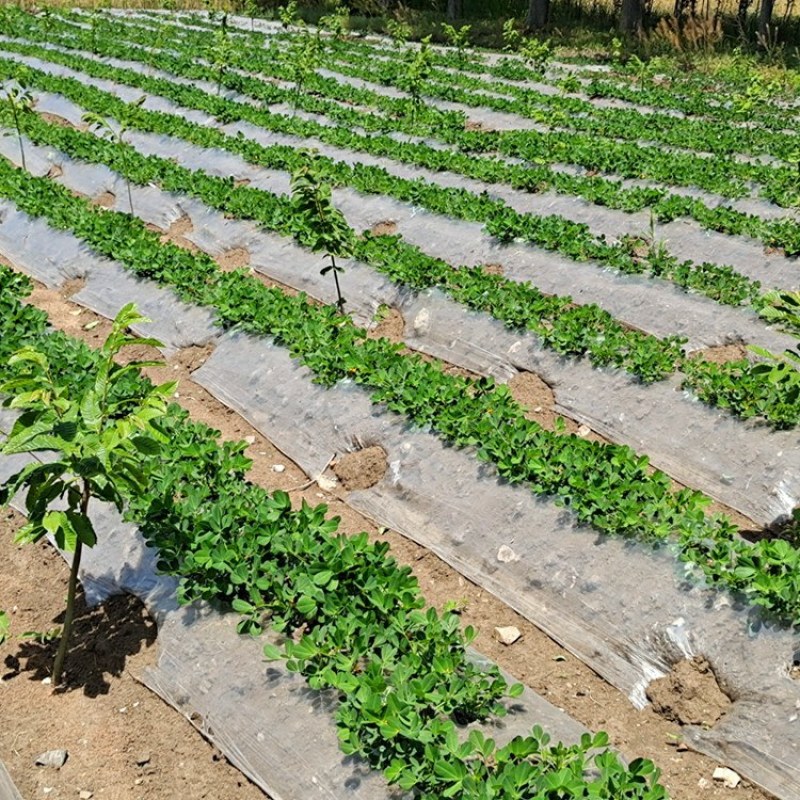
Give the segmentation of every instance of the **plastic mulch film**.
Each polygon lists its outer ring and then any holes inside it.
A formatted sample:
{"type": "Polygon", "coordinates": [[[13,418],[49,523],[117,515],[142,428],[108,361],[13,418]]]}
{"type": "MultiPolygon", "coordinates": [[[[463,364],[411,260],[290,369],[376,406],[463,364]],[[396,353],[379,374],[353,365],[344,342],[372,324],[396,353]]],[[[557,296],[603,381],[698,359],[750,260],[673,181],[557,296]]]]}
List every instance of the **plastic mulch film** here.
{"type": "MultiPolygon", "coordinates": [[[[702,229],[696,222],[683,219],[664,225],[655,223],[651,231],[649,215],[646,210],[632,214],[595,205],[581,198],[549,192],[529,193],[500,184],[489,184],[447,171],[437,172],[363,153],[358,153],[319,142],[270,132],[244,122],[219,126],[234,135],[239,132],[263,144],[288,144],[294,146],[312,146],[321,153],[349,163],[371,164],[385,168],[393,175],[406,178],[424,178],[434,184],[456,188],[464,188],[479,194],[484,191],[505,201],[517,211],[544,215],[557,214],[588,225],[595,234],[616,237],[624,234],[648,236],[652,233],[657,241],[664,241],[676,257],[728,264],[749,277],[771,287],[793,289],[799,286],[795,262],[777,253],[765,254],[762,243],[740,236],[729,236],[702,229]]],[[[163,98],[148,96],[146,108],[177,114],[198,123],[217,125],[213,118],[194,110],[182,108],[163,98]]],[[[49,72],[71,76],[83,80],[87,78],[76,71],[35,58],[14,55],[16,59],[49,72]]],[[[96,81],[92,84],[130,100],[131,89],[109,81],[96,81]]],[[[776,207],[750,198],[747,209],[759,213],[776,207]]],[[[136,69],[136,63],[107,58],[104,62],[136,69]]],[[[149,73],[183,82],[188,81],[148,68],[149,73]]],[[[129,138],[138,143],[145,138],[129,132],[129,138]]],[[[227,98],[248,100],[228,92],[227,98]]],[[[778,209],[774,213],[785,217],[787,211],[778,209]]],[[[212,93],[216,88],[209,85],[203,88],[212,93]]],[[[142,92],[135,91],[137,100],[142,92]]]]}
{"type": "Polygon", "coordinates": [[[15,209],[7,201],[0,201],[0,252],[33,277],[50,287],[60,287],[67,279],[77,277],[85,279],[84,286],[70,299],[112,319],[122,306],[135,298],[140,311],[152,321],[135,326],[138,333],[159,339],[163,344],[162,351],[168,356],[189,345],[202,345],[219,336],[219,329],[213,326],[213,317],[207,310],[187,305],[177,300],[173,293],[154,284],[136,279],[113,262],[98,256],[68,233],[52,229],[41,220],[33,219],[15,209]]]}
{"type": "MultiPolygon", "coordinates": [[[[588,263],[580,263],[525,245],[502,246],[485,233],[480,224],[449,219],[382,196],[364,196],[347,188],[335,191],[335,199],[356,229],[360,230],[386,220],[394,222],[403,236],[426,251],[456,264],[501,263],[507,277],[516,280],[529,280],[545,292],[573,295],[578,302],[595,302],[621,320],[660,336],[675,334],[688,336],[690,350],[737,341],[756,344],[778,353],[794,345],[794,338],[770,331],[751,311],[723,306],[704,297],[685,293],[671,284],[642,277],[615,274],[588,263]]],[[[272,170],[258,169],[227,152],[201,148],[171,137],[131,133],[128,138],[142,151],[175,158],[190,168],[201,168],[213,174],[251,181],[251,185],[285,194],[289,188],[289,175],[272,170]]],[[[279,137],[245,124],[235,126],[248,136],[274,145],[279,137]]],[[[67,120],[79,116],[78,108],[63,101],[57,106],[67,120]]],[[[2,148],[10,158],[19,158],[10,138],[2,148]]],[[[778,264],[770,263],[761,271],[776,268],[778,264]]]]}
{"type": "MultiPolygon", "coordinates": [[[[509,330],[486,315],[469,312],[435,291],[422,296],[401,290],[379,274],[357,262],[343,261],[346,271],[342,279],[348,309],[357,323],[369,327],[380,305],[396,306],[406,319],[404,338],[411,347],[504,382],[521,370],[536,372],[553,388],[557,410],[617,442],[630,445],[682,483],[700,489],[765,526],[787,515],[800,499],[800,452],[795,431],[777,431],[733,419],[728,413],[707,407],[679,388],[677,378],[644,387],[622,372],[594,369],[585,361],[560,358],[541,347],[534,335],[509,330]]],[[[182,346],[204,343],[215,335],[211,313],[184,306],[180,317],[158,309],[160,303],[173,304],[172,293],[141,282],[95,255],[64,231],[49,236],[47,224],[9,210],[9,218],[0,228],[0,250],[51,286],[98,263],[75,300],[111,317],[141,286],[143,310],[162,327],[155,332],[171,352],[182,346]]],[[[228,219],[195,200],[159,192],[155,187],[132,188],[136,213],[160,225],[188,216],[192,229],[183,235],[217,259],[242,247],[253,269],[330,304],[336,297],[333,282],[319,274],[323,259],[297,246],[291,239],[266,233],[250,222],[228,219]]],[[[700,309],[706,344],[722,342],[741,334],[740,329],[719,327],[750,322],[748,314],[670,289],[674,304],[666,309],[680,325],[695,326],[700,309]]],[[[433,228],[441,219],[406,208],[408,224],[419,239],[437,240],[436,247],[469,248],[468,238],[447,237],[448,227],[433,228]]],[[[93,173],[100,182],[107,177],[105,169],[61,159],[59,180],[70,186],[91,186],[93,173]]],[[[651,295],[642,278],[617,276],[618,286],[609,302],[620,303],[624,288],[642,316],[647,314],[651,295]]],[[[795,340],[775,334],[753,319],[750,327],[762,337],[757,342],[778,351],[795,340]]],[[[42,149],[28,147],[42,174],[51,166],[42,149]]],[[[128,200],[121,181],[113,185],[117,207],[125,211],[128,200]]],[[[510,250],[523,270],[530,268],[528,249],[510,250]]],[[[266,180],[269,176],[252,171],[233,173],[266,180]]],[[[607,274],[592,270],[585,278],[609,278],[607,274]]],[[[215,151],[203,151],[211,162],[215,151]]],[[[631,316],[629,305],[622,318],[631,316]]]]}
{"type": "Polygon", "coordinates": [[[763,623],[755,610],[737,605],[729,597],[689,580],[669,549],[659,552],[632,543],[597,537],[596,533],[575,527],[569,513],[547,501],[537,500],[523,488],[503,485],[490,467],[478,462],[471,453],[448,448],[430,433],[410,429],[402,419],[373,406],[366,393],[346,381],[329,390],[312,383],[309,372],[291,361],[283,350],[243,336],[223,338],[213,355],[193,377],[224,402],[240,412],[311,476],[319,476],[332,457],[377,444],[387,452],[388,472],[375,487],[350,493],[349,504],[427,547],[479,585],[484,586],[536,624],[642,706],[648,681],[665,674],[676,660],[695,655],[707,657],[735,701],[722,726],[707,731],[691,729],[692,746],[709,753],[724,746],[727,763],[778,796],[795,799],[800,791],[800,755],[795,728],[800,687],[788,674],[800,640],[789,631],[763,623]]]}

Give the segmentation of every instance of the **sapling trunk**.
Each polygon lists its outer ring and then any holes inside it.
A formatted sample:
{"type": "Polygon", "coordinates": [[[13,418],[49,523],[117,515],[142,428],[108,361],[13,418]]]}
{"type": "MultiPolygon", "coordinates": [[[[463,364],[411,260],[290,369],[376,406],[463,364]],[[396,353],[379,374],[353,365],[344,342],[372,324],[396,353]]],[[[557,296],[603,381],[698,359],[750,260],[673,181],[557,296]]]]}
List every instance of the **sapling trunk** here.
{"type": "MultiPolygon", "coordinates": [[[[69,643],[74,613],[74,604],[77,585],[77,581],[82,552],[82,541],[78,537],[73,555],[69,578],[64,624],[58,650],[55,659],[53,668],[52,683],[54,687],[60,685],[64,662],[69,643]]],[[[90,492],[89,482],[84,480],[83,489],[80,506],[80,512],[83,516],[87,515],[90,492]]]]}
{"type": "Polygon", "coordinates": [[[15,126],[17,131],[21,158],[21,162],[23,170],[27,171],[22,134],[19,121],[17,107],[11,102],[11,108],[15,126]]]}
{"type": "Polygon", "coordinates": [[[333,254],[329,254],[331,259],[333,276],[334,276],[335,286],[337,294],[337,307],[340,314],[344,315],[345,300],[342,296],[339,283],[335,258],[333,254]]]}

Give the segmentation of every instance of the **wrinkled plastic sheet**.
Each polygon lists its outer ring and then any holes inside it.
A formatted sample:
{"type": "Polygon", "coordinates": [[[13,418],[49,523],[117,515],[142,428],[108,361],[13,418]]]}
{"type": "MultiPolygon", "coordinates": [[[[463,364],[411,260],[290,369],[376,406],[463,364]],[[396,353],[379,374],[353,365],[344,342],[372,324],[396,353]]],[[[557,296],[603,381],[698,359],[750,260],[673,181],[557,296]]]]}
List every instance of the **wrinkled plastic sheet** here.
{"type": "MultiPolygon", "coordinates": [[[[380,157],[328,145],[321,142],[270,132],[247,123],[240,122],[219,127],[235,136],[239,132],[265,145],[286,144],[293,146],[312,146],[321,153],[350,164],[360,163],[378,166],[401,178],[424,178],[432,183],[453,188],[464,188],[479,194],[485,191],[522,213],[555,214],[588,225],[593,233],[613,238],[624,234],[649,236],[651,232],[649,211],[628,213],[595,205],[581,198],[552,192],[530,193],[514,189],[504,184],[490,184],[453,173],[432,171],[380,157]]],[[[664,241],[676,256],[700,262],[705,260],[730,265],[747,276],[769,287],[795,289],[800,285],[795,261],[776,253],[766,254],[762,243],[746,237],[726,235],[702,229],[694,220],[682,219],[671,223],[653,225],[652,232],[657,241],[664,241]]],[[[211,117],[200,112],[185,109],[163,98],[147,96],[146,108],[176,114],[201,124],[218,125],[211,117]]],[[[743,211],[776,217],[789,215],[789,211],[753,198],[741,202],[743,211]]],[[[86,81],[86,76],[78,72],[34,58],[14,56],[25,63],[55,74],[66,74],[86,81]]],[[[129,101],[130,90],[110,81],[93,82],[129,101]]],[[[134,67],[136,62],[123,62],[116,59],[102,59],[118,66],[134,67]]],[[[722,199],[705,196],[706,200],[723,206],[722,199]]],[[[139,141],[144,137],[129,132],[129,139],[139,141]]],[[[229,98],[251,102],[246,98],[228,93],[229,98]]],[[[151,74],[174,77],[151,69],[151,74]]],[[[677,189],[681,193],[692,194],[691,190],[677,189]]],[[[205,85],[206,92],[214,90],[205,85]]],[[[135,92],[137,100],[142,93],[135,92]]]]}
{"type": "MultiPolygon", "coordinates": [[[[406,321],[404,337],[408,346],[483,375],[490,375],[504,383],[523,369],[540,375],[555,391],[556,410],[613,440],[648,454],[652,463],[686,485],[699,489],[765,526],[786,516],[800,500],[800,460],[795,431],[772,431],[756,423],[736,421],[726,412],[709,408],[680,389],[678,377],[646,387],[619,371],[594,369],[584,360],[564,359],[543,348],[535,336],[510,330],[487,315],[470,312],[435,291],[420,297],[398,287],[363,264],[344,259],[343,287],[348,311],[359,325],[370,327],[381,304],[398,308],[406,321]]],[[[252,269],[330,305],[337,298],[333,281],[319,274],[324,259],[299,247],[293,240],[263,231],[251,222],[230,219],[195,200],[161,192],[154,187],[133,188],[135,211],[146,220],[163,226],[187,214],[194,228],[184,236],[215,258],[237,247],[247,250],[252,269]]],[[[86,286],[73,298],[110,317],[141,284],[118,267],[99,260],[67,232],[56,233],[50,248],[47,224],[13,216],[0,229],[7,253],[51,286],[74,274],[77,264],[84,274],[92,263],[104,265],[90,273],[86,286]],[[46,265],[60,263],[55,273],[46,265]]],[[[142,304],[149,317],[172,321],[155,332],[171,352],[180,347],[207,342],[215,337],[211,313],[185,306],[180,316],[165,315],[159,304],[174,302],[170,291],[150,287],[142,304]]],[[[704,321],[720,343],[737,335],[717,326],[749,321],[746,315],[668,287],[677,304],[664,312],[695,324],[694,306],[708,313],[704,321]]],[[[61,159],[62,181],[89,189],[95,170],[99,180],[108,178],[105,169],[61,159]]],[[[586,279],[615,277],[639,303],[642,317],[648,314],[648,287],[643,286],[644,278],[615,276],[588,269],[586,279]]],[[[232,175],[286,186],[286,175],[240,166],[232,175]]],[[[406,210],[409,224],[423,223],[413,231],[434,240],[439,219],[406,210]]],[[[777,351],[794,343],[792,339],[768,332],[760,323],[753,323],[761,344],[777,351]]],[[[31,158],[41,172],[47,172],[54,154],[29,146],[31,158]]],[[[468,238],[445,240],[442,226],[436,246],[469,247],[468,238]]],[[[127,208],[127,197],[116,183],[117,207],[127,208]]],[[[221,171],[235,168],[228,153],[221,153],[221,171]]],[[[166,152],[179,159],[181,152],[170,138],[166,152]]],[[[529,267],[530,252],[517,252],[522,268],[529,267]]],[[[214,161],[217,150],[188,155],[214,161]]],[[[148,150],[158,151],[157,142],[148,140],[148,150]]],[[[622,290],[615,288],[613,302],[619,302],[622,290]]]]}
{"type": "Polygon", "coordinates": [[[409,428],[405,420],[372,405],[366,393],[346,381],[329,390],[312,383],[310,374],[269,343],[235,335],[222,340],[213,355],[192,377],[225,403],[241,413],[312,477],[320,474],[333,456],[377,444],[387,452],[389,472],[374,488],[350,493],[349,504],[426,547],[538,625],[638,704],[643,705],[648,681],[665,674],[676,660],[701,654],[710,660],[720,680],[737,698],[722,728],[690,731],[693,746],[709,753],[723,735],[727,763],[781,797],[795,798],[800,790],[798,739],[793,734],[800,688],[787,674],[799,643],[797,636],[761,621],[758,613],[689,579],[668,548],[660,552],[628,542],[598,538],[596,533],[575,526],[569,513],[519,487],[505,485],[471,453],[446,447],[432,434],[409,428]],[[497,557],[504,544],[515,554],[510,563],[497,557]],[[759,717],[752,714],[753,703],[763,707],[759,717]]]}
{"type": "Polygon", "coordinates": [[[159,339],[162,343],[161,350],[169,357],[185,346],[204,344],[214,340],[219,334],[210,311],[181,303],[171,291],[137,279],[113,262],[97,255],[67,232],[52,230],[42,219],[34,219],[17,210],[6,201],[0,201],[0,252],[29,274],[49,287],[59,287],[68,279],[78,277],[86,279],[82,289],[71,297],[72,301],[113,319],[121,307],[135,297],[140,312],[152,321],[131,326],[138,334],[159,339]]]}

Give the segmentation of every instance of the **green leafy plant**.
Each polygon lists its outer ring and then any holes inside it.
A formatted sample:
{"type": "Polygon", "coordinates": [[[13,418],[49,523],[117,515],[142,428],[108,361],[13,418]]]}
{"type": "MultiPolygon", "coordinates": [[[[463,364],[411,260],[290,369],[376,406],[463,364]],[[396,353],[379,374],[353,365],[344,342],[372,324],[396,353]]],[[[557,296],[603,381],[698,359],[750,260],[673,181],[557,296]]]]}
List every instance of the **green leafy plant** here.
{"type": "Polygon", "coordinates": [[[20,633],[18,639],[25,641],[33,641],[44,645],[57,640],[62,634],[62,629],[57,627],[42,631],[31,630],[20,633]]]}
{"type": "Polygon", "coordinates": [[[419,49],[408,51],[405,60],[405,70],[399,77],[398,86],[410,94],[412,100],[415,116],[421,104],[423,89],[433,70],[433,62],[432,53],[430,48],[431,36],[427,36],[421,40],[419,49]]]}
{"type": "Polygon", "coordinates": [[[322,50],[321,40],[317,37],[306,32],[293,38],[285,54],[285,58],[289,69],[289,75],[294,84],[295,90],[293,94],[293,107],[296,111],[305,87],[308,82],[315,74],[322,50]]]}
{"type": "Polygon", "coordinates": [[[293,208],[297,216],[296,235],[299,241],[315,252],[325,252],[331,263],[320,271],[322,275],[333,274],[337,296],[336,305],[340,314],[344,314],[345,300],[341,293],[339,276],[344,270],[336,262],[336,257],[346,257],[352,254],[354,241],[353,232],[342,214],[333,204],[330,185],[322,180],[313,155],[309,153],[306,160],[293,172],[291,184],[293,203],[293,208]]]}
{"type": "Polygon", "coordinates": [[[260,9],[257,0],[244,0],[242,8],[244,15],[250,18],[251,28],[251,32],[255,31],[254,22],[255,18],[258,14],[260,9]]]}
{"type": "Polygon", "coordinates": [[[330,13],[321,17],[319,21],[319,26],[327,31],[336,39],[343,39],[347,32],[349,27],[350,10],[345,6],[337,3],[333,8],[330,13]]]}
{"type": "Polygon", "coordinates": [[[7,87],[4,91],[3,103],[11,110],[19,144],[22,168],[27,169],[22,133],[22,120],[24,116],[32,111],[34,103],[32,96],[26,87],[18,81],[16,86],[7,87]]]}
{"type": "Polygon", "coordinates": [[[784,291],[767,292],[762,298],[763,304],[759,311],[759,315],[768,321],[776,323],[789,332],[800,335],[800,292],[784,291]]]}
{"type": "Polygon", "coordinates": [[[230,62],[233,49],[233,44],[230,37],[227,24],[227,15],[223,15],[221,20],[220,27],[215,31],[212,44],[209,51],[209,60],[216,77],[217,95],[221,95],[221,89],[223,80],[230,62]]]}
{"type": "Polygon", "coordinates": [[[797,404],[800,399],[800,342],[797,349],[786,348],[782,354],[774,353],[764,348],[752,344],[747,348],[766,361],[752,365],[751,371],[753,375],[763,376],[771,384],[781,388],[784,402],[791,406],[797,404]]]}
{"type": "Polygon", "coordinates": [[[98,540],[88,512],[91,499],[110,502],[122,511],[124,493],[146,488],[147,460],[158,454],[164,437],[157,422],[163,416],[175,383],[162,384],[133,399],[120,391],[121,381],[132,371],[159,362],[133,362],[121,367],[114,362],[121,349],[130,345],[158,345],[157,341],[128,335],[127,327],[145,321],[131,303],[121,309],[102,348],[94,379],[78,394],[55,370],[46,354],[33,347],[25,347],[15,353],[8,362],[17,374],[0,385],[0,392],[8,396],[3,405],[21,412],[0,452],[5,455],[24,453],[56,453],[53,461],[34,460],[9,478],[0,489],[0,505],[6,506],[21,488],[27,491],[25,503],[28,520],[16,537],[18,543],[36,542],[49,533],[62,551],[73,552],[63,630],[53,668],[53,684],[59,686],[71,631],[78,574],[83,546],[92,547],[98,540]],[[57,501],[67,507],[54,507],[57,501]]]}
{"type": "Polygon", "coordinates": [[[457,29],[453,26],[444,22],[442,25],[442,32],[448,44],[456,49],[458,62],[463,64],[466,60],[466,51],[470,43],[469,38],[471,30],[471,25],[465,25],[457,29]]]}
{"type": "Polygon", "coordinates": [[[516,19],[512,17],[504,21],[502,28],[503,50],[507,52],[517,52],[522,44],[523,36],[518,27],[516,19]]]}
{"type": "Polygon", "coordinates": [[[284,28],[288,28],[297,23],[298,21],[298,4],[296,0],[291,0],[287,4],[278,8],[278,16],[284,28]]]}
{"type": "Polygon", "coordinates": [[[552,47],[549,40],[541,41],[534,37],[525,38],[520,47],[519,52],[526,64],[538,75],[543,74],[552,56],[552,47]]]}
{"type": "MultiPolygon", "coordinates": [[[[118,124],[115,128],[109,120],[95,112],[87,112],[82,115],[82,121],[98,132],[101,137],[113,142],[123,159],[129,153],[124,137],[128,129],[125,123],[118,124]]],[[[131,184],[130,178],[126,176],[126,183],[130,213],[134,215],[131,184]]],[[[143,104],[146,98],[142,96],[135,105],[139,107],[143,104]]]]}
{"type": "Polygon", "coordinates": [[[407,22],[393,18],[389,18],[386,24],[386,31],[390,37],[393,43],[396,47],[401,48],[407,43],[413,31],[411,27],[407,22]]]}

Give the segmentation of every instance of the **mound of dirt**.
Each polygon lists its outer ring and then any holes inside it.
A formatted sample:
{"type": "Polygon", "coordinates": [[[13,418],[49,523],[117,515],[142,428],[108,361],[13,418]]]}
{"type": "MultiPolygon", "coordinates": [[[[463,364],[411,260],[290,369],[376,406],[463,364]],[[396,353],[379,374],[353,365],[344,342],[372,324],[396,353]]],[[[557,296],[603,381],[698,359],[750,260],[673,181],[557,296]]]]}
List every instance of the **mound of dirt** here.
{"type": "Polygon", "coordinates": [[[652,681],[646,690],[646,694],[651,703],[655,712],[667,719],[683,725],[695,725],[712,726],[724,715],[732,702],[720,688],[710,664],[701,656],[679,662],[668,676],[652,681]]]}
{"type": "Polygon", "coordinates": [[[342,486],[347,490],[351,491],[370,488],[378,483],[384,475],[388,466],[386,453],[380,446],[374,445],[345,455],[338,459],[333,466],[333,470],[342,486]]]}

